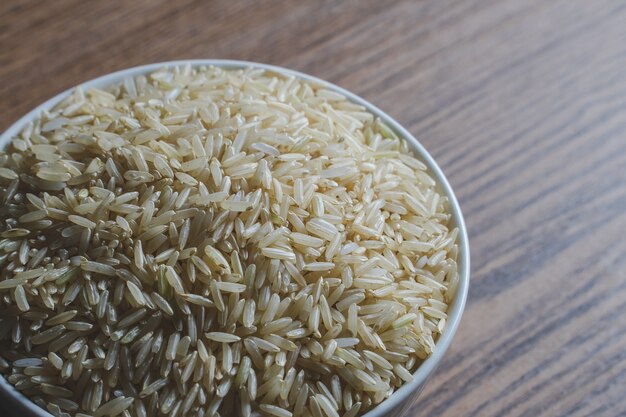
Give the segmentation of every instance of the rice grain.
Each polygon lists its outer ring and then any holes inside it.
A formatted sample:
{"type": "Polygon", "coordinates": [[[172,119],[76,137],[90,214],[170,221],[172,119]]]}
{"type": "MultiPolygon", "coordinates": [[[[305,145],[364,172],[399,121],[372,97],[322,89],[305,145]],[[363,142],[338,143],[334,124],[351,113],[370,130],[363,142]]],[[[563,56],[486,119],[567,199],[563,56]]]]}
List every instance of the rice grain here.
{"type": "Polygon", "coordinates": [[[259,416],[355,417],[373,408],[406,382],[434,348],[447,323],[449,306],[458,285],[458,231],[450,223],[449,204],[423,162],[412,155],[406,142],[365,109],[323,86],[259,69],[225,70],[220,68],[183,66],[162,69],[103,89],[77,90],[25,128],[0,155],[0,198],[7,208],[0,220],[0,307],[10,313],[12,331],[0,332],[0,371],[10,383],[55,415],[72,417],[259,416]]]}

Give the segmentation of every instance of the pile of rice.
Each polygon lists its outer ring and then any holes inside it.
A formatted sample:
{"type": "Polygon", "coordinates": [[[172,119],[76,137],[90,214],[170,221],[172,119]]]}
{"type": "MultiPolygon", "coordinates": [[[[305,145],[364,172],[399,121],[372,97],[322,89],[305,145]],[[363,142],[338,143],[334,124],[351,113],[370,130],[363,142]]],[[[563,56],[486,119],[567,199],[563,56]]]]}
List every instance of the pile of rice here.
{"type": "Polygon", "coordinates": [[[70,97],[25,127],[0,156],[0,371],[16,388],[55,416],[198,416],[355,417],[374,407],[404,383],[433,349],[446,324],[447,308],[457,289],[457,229],[449,230],[449,206],[422,162],[410,155],[406,142],[360,106],[323,86],[258,69],[234,70],[186,67],[159,70],[102,90],[77,88],[70,97]]]}

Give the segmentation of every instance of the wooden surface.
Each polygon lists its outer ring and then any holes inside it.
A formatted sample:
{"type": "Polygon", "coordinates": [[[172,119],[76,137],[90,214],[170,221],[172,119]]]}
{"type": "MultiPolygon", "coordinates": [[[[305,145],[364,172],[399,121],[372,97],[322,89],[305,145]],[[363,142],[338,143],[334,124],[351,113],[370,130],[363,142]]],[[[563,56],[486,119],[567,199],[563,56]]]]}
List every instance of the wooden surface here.
{"type": "Polygon", "coordinates": [[[71,86],[111,71],[146,63],[185,58],[234,58],[269,63],[297,69],[339,84],[378,105],[414,133],[437,159],[457,192],[469,229],[472,253],[472,279],[469,304],[451,350],[407,416],[626,416],[626,105],[626,2],[594,0],[336,1],[295,1],[271,2],[135,0],[131,2],[70,0],[56,1],[3,0],[0,4],[0,131],[42,101],[71,86]]]}

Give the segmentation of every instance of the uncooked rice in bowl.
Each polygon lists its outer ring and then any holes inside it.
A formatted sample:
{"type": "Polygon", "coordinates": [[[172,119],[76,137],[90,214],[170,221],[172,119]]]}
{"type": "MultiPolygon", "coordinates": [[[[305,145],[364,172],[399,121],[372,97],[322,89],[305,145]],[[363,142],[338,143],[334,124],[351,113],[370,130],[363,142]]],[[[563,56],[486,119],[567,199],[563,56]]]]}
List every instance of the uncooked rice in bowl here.
{"type": "Polygon", "coordinates": [[[457,228],[449,229],[449,205],[422,162],[411,155],[407,143],[365,109],[327,87],[260,69],[232,70],[183,66],[160,70],[103,90],[75,88],[73,94],[25,128],[0,155],[0,372],[22,393],[55,416],[274,416],[353,417],[363,414],[399,388],[431,353],[447,322],[446,310],[457,290],[457,228]]]}

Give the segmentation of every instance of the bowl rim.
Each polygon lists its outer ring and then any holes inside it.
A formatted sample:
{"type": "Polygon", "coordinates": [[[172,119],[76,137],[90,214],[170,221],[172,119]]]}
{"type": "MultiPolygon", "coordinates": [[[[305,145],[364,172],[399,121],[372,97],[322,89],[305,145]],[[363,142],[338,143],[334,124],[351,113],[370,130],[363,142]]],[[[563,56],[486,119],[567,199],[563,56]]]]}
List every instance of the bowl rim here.
{"type": "MultiPolygon", "coordinates": [[[[468,295],[470,275],[470,257],[467,230],[459,204],[450,184],[435,160],[419,141],[406,129],[391,117],[377,107],[361,97],[325,80],[297,71],[273,65],[240,60],[214,59],[190,59],[167,61],[133,67],[113,72],[84,82],[60,93],[36,107],[14,123],[0,135],[0,148],[4,147],[8,142],[20,132],[27,123],[39,117],[42,111],[50,109],[67,97],[78,87],[85,88],[102,88],[120,82],[125,78],[149,73],[167,67],[189,66],[194,67],[213,66],[228,69],[259,68],[322,85],[345,96],[350,100],[365,107],[368,111],[379,117],[383,122],[408,142],[410,146],[423,161],[439,183],[440,189],[448,196],[453,222],[459,230],[458,243],[459,247],[458,262],[459,283],[455,297],[448,311],[449,320],[443,333],[437,341],[435,350],[417,369],[413,374],[413,380],[404,384],[391,395],[361,417],[381,417],[405,403],[410,396],[421,388],[440,362],[449,347],[459,325],[468,295]]],[[[11,385],[4,377],[0,374],[0,390],[38,417],[53,417],[50,413],[38,406],[11,385]]]]}

